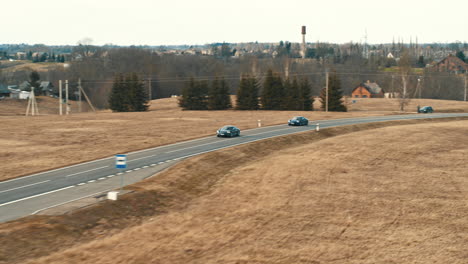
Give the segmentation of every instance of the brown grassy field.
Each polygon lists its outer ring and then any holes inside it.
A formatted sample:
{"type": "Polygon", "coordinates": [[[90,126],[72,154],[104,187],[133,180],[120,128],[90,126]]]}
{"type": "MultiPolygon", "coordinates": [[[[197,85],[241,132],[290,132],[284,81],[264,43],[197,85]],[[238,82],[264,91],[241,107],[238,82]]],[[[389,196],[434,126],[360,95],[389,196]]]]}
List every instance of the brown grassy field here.
{"type": "Polygon", "coordinates": [[[17,60],[12,62],[8,61],[2,61],[2,65],[3,69],[1,70],[12,72],[24,70],[29,71],[47,72],[48,70],[57,69],[62,69],[64,68],[63,63],[50,62],[32,63],[31,61],[23,60],[17,60]]]}
{"type": "Polygon", "coordinates": [[[6,240],[15,233],[13,224],[1,226],[0,236],[5,253],[34,255],[49,238],[49,255],[27,263],[291,263],[467,263],[468,179],[466,158],[468,154],[468,120],[447,122],[421,121],[399,121],[390,124],[414,124],[387,127],[385,123],[350,126],[324,130],[319,133],[304,133],[236,147],[229,154],[222,151],[206,154],[181,163],[154,178],[133,186],[138,199],[108,202],[97,208],[67,216],[36,219],[37,224],[30,226],[29,232],[17,232],[23,239],[6,240]],[[68,232],[74,242],[94,231],[95,240],[53,253],[54,242],[60,241],[60,236],[44,235],[55,229],[56,234],[68,232]],[[119,222],[132,219],[132,213],[145,207],[145,219],[120,232],[112,231],[119,222]],[[127,209],[129,219],[111,218],[94,219],[95,223],[83,221],[86,215],[88,220],[103,211],[118,215],[127,209]],[[37,244],[25,246],[27,239],[37,235],[37,244]],[[144,200],[145,194],[159,199],[144,200]]]}
{"type": "MultiPolygon", "coordinates": [[[[177,98],[154,100],[149,112],[141,113],[112,113],[108,111],[100,111],[96,113],[73,113],[69,116],[63,116],[53,115],[58,112],[56,99],[41,96],[39,104],[39,111],[47,115],[36,117],[12,116],[2,116],[14,113],[23,115],[25,111],[27,102],[0,101],[0,154],[3,164],[0,174],[0,180],[3,180],[72,164],[136,150],[167,144],[214,134],[215,130],[223,125],[230,124],[236,125],[242,129],[253,128],[257,126],[257,120],[261,120],[263,126],[285,123],[291,116],[302,115],[314,120],[390,114],[399,113],[392,110],[392,100],[380,99],[371,99],[376,101],[362,99],[351,107],[352,111],[345,113],[325,113],[321,111],[306,112],[290,111],[182,111],[177,105],[177,98]],[[177,131],[190,131],[190,133],[177,133],[177,131]],[[371,105],[374,110],[366,111],[371,105]]],[[[446,101],[426,100],[423,104],[432,104],[436,109],[444,107],[448,109],[461,109],[465,102],[446,101]]],[[[77,105],[73,101],[72,111],[77,111],[77,105]]],[[[315,107],[320,108],[317,100],[315,107]]]]}
{"type": "MultiPolygon", "coordinates": [[[[0,157],[3,163],[0,173],[0,180],[12,178],[23,175],[99,158],[111,156],[117,153],[122,153],[215,134],[216,129],[227,124],[236,125],[242,129],[253,128],[257,126],[257,120],[261,120],[263,125],[269,125],[285,123],[290,118],[295,115],[303,115],[311,119],[345,118],[356,116],[380,115],[384,113],[364,112],[334,113],[285,111],[182,111],[177,106],[177,98],[155,100],[150,112],[138,113],[112,113],[108,111],[101,111],[97,113],[83,113],[66,116],[48,115],[35,117],[13,116],[0,116],[0,157]],[[180,131],[188,131],[191,133],[180,133],[180,131]]],[[[55,105],[51,98],[43,97],[49,107],[55,105]]]]}

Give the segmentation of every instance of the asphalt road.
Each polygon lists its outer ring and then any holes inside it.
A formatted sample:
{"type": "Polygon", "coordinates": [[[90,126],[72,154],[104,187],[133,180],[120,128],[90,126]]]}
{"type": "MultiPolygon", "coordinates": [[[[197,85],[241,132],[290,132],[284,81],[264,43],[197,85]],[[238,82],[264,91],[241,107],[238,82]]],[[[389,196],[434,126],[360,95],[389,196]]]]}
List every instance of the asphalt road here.
{"type": "Polygon", "coordinates": [[[241,136],[232,138],[219,138],[212,136],[144,150],[127,154],[127,169],[122,171],[115,169],[115,158],[111,157],[31,175],[6,181],[0,182],[0,223],[40,212],[45,209],[119,188],[147,178],[181,160],[193,156],[212,151],[274,137],[306,131],[315,130],[315,124],[320,123],[320,129],[331,127],[355,124],[396,120],[454,117],[468,117],[468,113],[441,114],[395,115],[374,117],[354,118],[330,120],[309,120],[309,126],[295,127],[284,125],[265,127],[241,131],[241,136]]]}

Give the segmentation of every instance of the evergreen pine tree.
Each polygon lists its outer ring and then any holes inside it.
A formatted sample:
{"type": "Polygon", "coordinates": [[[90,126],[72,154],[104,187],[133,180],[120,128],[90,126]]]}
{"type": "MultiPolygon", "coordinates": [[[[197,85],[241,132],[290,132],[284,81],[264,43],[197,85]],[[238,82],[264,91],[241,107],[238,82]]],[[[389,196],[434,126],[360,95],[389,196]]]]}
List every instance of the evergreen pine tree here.
{"type": "Polygon", "coordinates": [[[269,69],[265,78],[263,85],[262,95],[261,98],[262,108],[266,110],[270,110],[273,109],[274,93],[273,89],[274,83],[274,78],[273,73],[271,69],[269,69]]]}
{"type": "Polygon", "coordinates": [[[284,87],[286,96],[285,95],[286,101],[286,106],[283,110],[301,110],[300,92],[300,88],[296,77],[295,77],[292,82],[288,79],[285,82],[285,83],[284,87]]]}
{"type": "Polygon", "coordinates": [[[259,85],[255,77],[251,76],[253,77],[249,77],[248,82],[248,89],[249,93],[248,102],[248,106],[250,110],[258,110],[259,108],[259,97],[258,99],[259,91],[259,85]]]}
{"type": "MultiPolygon", "coordinates": [[[[328,81],[329,85],[328,94],[328,111],[344,112],[348,111],[342,99],[343,95],[343,93],[341,89],[341,84],[339,79],[335,70],[333,70],[329,75],[328,81]]],[[[324,88],[321,92],[320,97],[322,107],[325,111],[326,105],[326,88],[324,88]]]]}
{"type": "Polygon", "coordinates": [[[241,80],[237,94],[237,100],[236,109],[241,110],[259,110],[259,100],[258,96],[259,92],[259,86],[257,81],[255,77],[247,75],[242,75],[241,80]]]}
{"type": "Polygon", "coordinates": [[[212,84],[209,90],[208,101],[208,108],[211,110],[223,110],[231,108],[231,101],[229,92],[229,88],[227,85],[226,81],[224,79],[220,80],[217,77],[216,79],[212,81],[212,84]]]}
{"type": "Polygon", "coordinates": [[[267,73],[264,83],[261,100],[262,104],[262,108],[266,110],[282,110],[282,105],[284,101],[284,90],[281,78],[278,74],[274,74],[270,68],[267,73]]]}
{"type": "Polygon", "coordinates": [[[124,78],[122,74],[117,74],[114,79],[114,81],[111,92],[109,98],[109,107],[112,111],[117,112],[127,112],[128,110],[128,105],[126,105],[125,100],[126,94],[125,96],[123,84],[124,84],[124,78]]]}
{"type": "Polygon", "coordinates": [[[222,80],[221,78],[220,87],[219,98],[221,109],[228,109],[232,108],[232,104],[231,99],[230,90],[228,85],[224,78],[222,80]]]}
{"type": "Polygon", "coordinates": [[[34,93],[36,96],[41,95],[40,84],[40,76],[38,72],[36,71],[32,71],[29,77],[29,83],[31,87],[34,87],[34,93]]]}
{"type": "Polygon", "coordinates": [[[126,88],[131,90],[131,97],[132,101],[131,110],[134,111],[138,112],[147,111],[148,109],[148,97],[145,90],[143,82],[139,79],[136,73],[135,73],[128,75],[128,79],[126,83],[128,83],[128,88],[126,88]]]}
{"type": "Polygon", "coordinates": [[[232,107],[231,102],[229,91],[229,87],[228,87],[226,82],[224,79],[220,80],[216,77],[215,80],[213,80],[209,90],[208,99],[208,108],[211,110],[223,110],[228,109],[232,107]]]}
{"type": "Polygon", "coordinates": [[[248,76],[244,76],[244,74],[241,78],[238,90],[237,91],[236,105],[236,109],[241,110],[250,110],[250,95],[251,97],[250,90],[250,77],[248,76]]]}
{"type": "Polygon", "coordinates": [[[307,78],[304,78],[301,83],[299,89],[300,99],[299,108],[298,110],[308,111],[312,111],[313,109],[313,104],[314,100],[311,96],[310,94],[311,90],[310,85],[307,78]]]}
{"type": "Polygon", "coordinates": [[[459,51],[456,53],[456,57],[457,57],[462,60],[462,61],[467,62],[467,60],[463,51],[459,50],[461,51],[459,51]]]}
{"type": "Polygon", "coordinates": [[[207,81],[197,81],[192,77],[188,85],[183,89],[182,94],[182,98],[179,99],[179,105],[185,110],[208,110],[208,97],[209,87],[207,81]]]}
{"type": "Polygon", "coordinates": [[[147,111],[148,107],[147,103],[148,101],[146,93],[144,87],[143,82],[138,78],[137,74],[133,73],[134,74],[129,74],[124,77],[123,74],[116,75],[112,89],[109,99],[109,108],[115,112],[120,112],[147,111]]]}

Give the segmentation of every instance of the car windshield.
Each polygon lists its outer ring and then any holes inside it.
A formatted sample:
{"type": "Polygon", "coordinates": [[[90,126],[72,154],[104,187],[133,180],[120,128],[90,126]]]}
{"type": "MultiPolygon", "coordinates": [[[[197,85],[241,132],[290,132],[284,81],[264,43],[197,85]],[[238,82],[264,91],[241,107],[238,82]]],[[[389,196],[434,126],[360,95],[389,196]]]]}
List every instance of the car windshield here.
{"type": "Polygon", "coordinates": [[[301,118],[299,117],[293,117],[292,120],[299,120],[301,118]]]}
{"type": "Polygon", "coordinates": [[[222,127],[221,130],[232,130],[233,128],[234,127],[226,126],[224,127],[222,127]]]}

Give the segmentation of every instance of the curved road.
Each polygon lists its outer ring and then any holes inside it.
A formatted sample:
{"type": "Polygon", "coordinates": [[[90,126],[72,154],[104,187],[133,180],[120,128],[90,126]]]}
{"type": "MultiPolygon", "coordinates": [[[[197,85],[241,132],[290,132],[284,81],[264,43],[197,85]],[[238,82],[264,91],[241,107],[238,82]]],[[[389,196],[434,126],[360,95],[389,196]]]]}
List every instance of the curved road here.
{"type": "Polygon", "coordinates": [[[127,169],[123,171],[115,170],[115,158],[111,157],[14,179],[0,182],[0,223],[40,212],[42,210],[83,198],[97,195],[118,188],[122,185],[128,185],[149,177],[183,159],[204,153],[278,136],[286,135],[315,129],[315,124],[319,123],[322,128],[364,123],[398,120],[455,117],[468,117],[468,113],[446,114],[438,114],[398,115],[371,117],[310,121],[308,127],[292,127],[285,125],[281,125],[244,130],[240,137],[230,138],[218,138],[214,136],[202,138],[130,153],[127,156],[127,169]]]}

